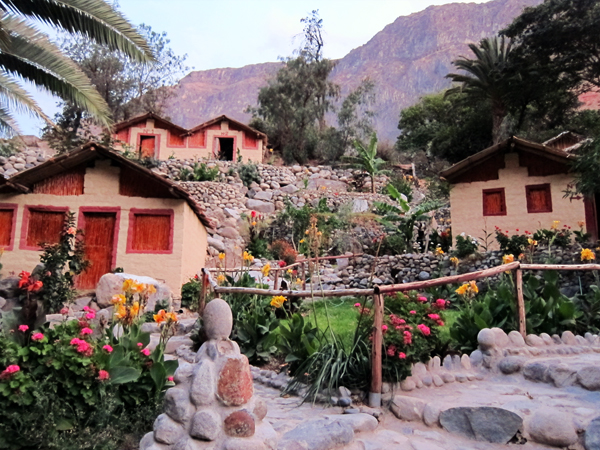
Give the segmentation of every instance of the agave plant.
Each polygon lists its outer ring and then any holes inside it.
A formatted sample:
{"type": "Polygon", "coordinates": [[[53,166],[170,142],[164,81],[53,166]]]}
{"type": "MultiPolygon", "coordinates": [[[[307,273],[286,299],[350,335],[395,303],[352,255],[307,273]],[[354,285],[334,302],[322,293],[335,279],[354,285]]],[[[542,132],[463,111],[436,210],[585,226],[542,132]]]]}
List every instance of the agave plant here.
{"type": "Polygon", "coordinates": [[[33,99],[17,81],[25,80],[48,92],[71,102],[85,110],[101,125],[107,127],[112,124],[108,106],[82,71],[51,42],[47,35],[34,26],[36,22],[49,26],[59,31],[82,35],[138,61],[153,61],[153,56],[145,40],[123,16],[103,0],[0,0],[0,133],[13,134],[18,131],[11,110],[27,112],[51,122],[33,99]]]}

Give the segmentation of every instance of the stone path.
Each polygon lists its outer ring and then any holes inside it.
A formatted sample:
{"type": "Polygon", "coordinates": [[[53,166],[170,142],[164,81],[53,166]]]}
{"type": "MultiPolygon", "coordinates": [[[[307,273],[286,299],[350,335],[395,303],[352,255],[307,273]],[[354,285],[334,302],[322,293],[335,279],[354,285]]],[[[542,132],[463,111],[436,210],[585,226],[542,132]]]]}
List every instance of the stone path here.
{"type": "MultiPolygon", "coordinates": [[[[387,411],[380,417],[380,423],[376,430],[356,433],[354,442],[337,448],[347,450],[461,450],[469,449],[486,450],[495,450],[506,449],[507,445],[478,442],[451,434],[438,427],[430,428],[421,422],[410,422],[398,420],[391,412],[387,411]]],[[[280,391],[263,385],[259,383],[254,383],[255,393],[266,401],[269,409],[266,417],[280,436],[307,421],[343,413],[343,408],[306,404],[301,405],[297,397],[280,398],[280,391]]],[[[448,401],[466,394],[461,388],[471,390],[466,398],[481,397],[482,388],[486,390],[494,384],[489,382],[489,385],[459,385],[447,386],[448,393],[454,392],[453,396],[448,396],[448,401]]],[[[528,442],[517,447],[524,450],[547,449],[553,448],[528,442]]],[[[424,389],[413,393],[417,397],[422,394],[441,395],[440,389],[424,389]]],[[[497,389],[502,396],[502,389],[497,389]]]]}

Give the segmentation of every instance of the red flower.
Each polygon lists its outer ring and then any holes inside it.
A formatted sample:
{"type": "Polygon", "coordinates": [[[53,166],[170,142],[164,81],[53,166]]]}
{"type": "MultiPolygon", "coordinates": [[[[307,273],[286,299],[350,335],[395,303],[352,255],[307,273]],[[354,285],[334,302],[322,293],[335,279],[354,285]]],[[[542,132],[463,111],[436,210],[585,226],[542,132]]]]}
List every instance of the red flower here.
{"type": "Polygon", "coordinates": [[[282,260],[278,262],[279,267],[281,267],[282,268],[286,266],[286,262],[282,260]]]}
{"type": "Polygon", "coordinates": [[[98,379],[101,380],[106,380],[110,378],[110,376],[108,372],[104,370],[100,370],[98,374],[98,379]]]}
{"type": "Polygon", "coordinates": [[[254,218],[255,218],[257,214],[256,211],[252,210],[254,211],[251,211],[251,217],[254,218]]]}

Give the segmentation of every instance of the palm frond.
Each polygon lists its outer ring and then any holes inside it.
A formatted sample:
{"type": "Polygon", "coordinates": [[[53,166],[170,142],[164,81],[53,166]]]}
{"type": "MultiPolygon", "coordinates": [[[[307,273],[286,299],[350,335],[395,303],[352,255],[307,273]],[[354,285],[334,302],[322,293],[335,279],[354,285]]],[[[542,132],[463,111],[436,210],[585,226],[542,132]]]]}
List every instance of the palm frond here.
{"type": "Polygon", "coordinates": [[[33,82],[40,87],[73,103],[88,111],[98,122],[107,127],[111,126],[110,112],[106,103],[98,93],[87,77],[74,62],[63,54],[60,49],[50,42],[46,35],[23,21],[12,17],[5,17],[1,24],[11,32],[11,43],[9,51],[0,54],[0,65],[5,71],[33,82]]]}
{"type": "Polygon", "coordinates": [[[16,122],[13,117],[10,113],[8,109],[3,106],[0,106],[0,134],[9,137],[20,134],[20,131],[16,122]]]}
{"type": "Polygon", "coordinates": [[[146,41],[122,15],[103,0],[0,0],[0,7],[16,14],[33,18],[51,26],[73,33],[78,33],[84,35],[101,44],[109,46],[109,48],[123,52],[131,58],[140,62],[153,60],[152,52],[146,41]]]}
{"type": "Polygon", "coordinates": [[[5,73],[0,70],[0,104],[7,106],[21,113],[28,113],[37,117],[41,118],[50,124],[52,123],[51,119],[45,114],[26,90],[5,73]]]}

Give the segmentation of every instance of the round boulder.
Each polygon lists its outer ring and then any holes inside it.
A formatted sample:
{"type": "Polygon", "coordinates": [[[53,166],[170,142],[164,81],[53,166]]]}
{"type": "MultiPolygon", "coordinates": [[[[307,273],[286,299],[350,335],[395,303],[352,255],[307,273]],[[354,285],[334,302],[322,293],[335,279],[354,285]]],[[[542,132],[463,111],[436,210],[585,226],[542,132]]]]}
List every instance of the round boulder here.
{"type": "Polygon", "coordinates": [[[230,336],[233,324],[233,319],[231,309],[225,301],[217,298],[209,302],[206,306],[203,315],[204,328],[208,339],[226,339],[230,336]]]}

